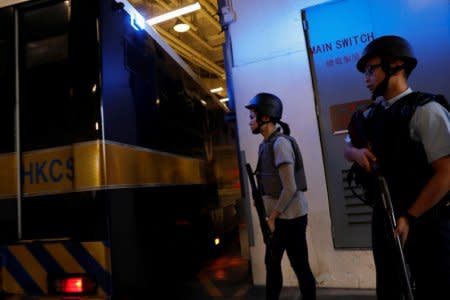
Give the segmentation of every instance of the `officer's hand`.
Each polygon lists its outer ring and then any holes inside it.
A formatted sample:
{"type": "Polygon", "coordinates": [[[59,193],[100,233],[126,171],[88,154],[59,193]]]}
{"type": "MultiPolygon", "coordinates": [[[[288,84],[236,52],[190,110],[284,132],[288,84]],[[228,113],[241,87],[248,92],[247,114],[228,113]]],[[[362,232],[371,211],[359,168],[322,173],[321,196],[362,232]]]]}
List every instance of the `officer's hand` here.
{"type": "Polygon", "coordinates": [[[375,156],[369,149],[365,148],[358,149],[356,148],[354,149],[355,153],[355,158],[354,160],[363,168],[368,172],[372,172],[372,164],[376,161],[376,157],[375,156]]]}
{"type": "Polygon", "coordinates": [[[266,218],[267,223],[269,227],[269,229],[271,232],[272,234],[275,230],[275,219],[273,218],[266,218]]]}
{"type": "Polygon", "coordinates": [[[403,247],[408,237],[408,236],[410,228],[409,223],[406,217],[402,216],[398,218],[397,222],[397,226],[394,232],[395,235],[400,237],[400,240],[403,247]]]}

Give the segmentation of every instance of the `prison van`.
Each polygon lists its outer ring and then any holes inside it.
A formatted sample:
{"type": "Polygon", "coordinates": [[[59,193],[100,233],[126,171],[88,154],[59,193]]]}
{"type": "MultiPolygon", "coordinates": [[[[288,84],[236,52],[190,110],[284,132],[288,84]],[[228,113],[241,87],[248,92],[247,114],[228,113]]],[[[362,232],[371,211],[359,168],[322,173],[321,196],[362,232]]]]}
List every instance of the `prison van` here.
{"type": "Polygon", "coordinates": [[[220,158],[215,151],[234,144],[233,127],[224,120],[228,108],[201,85],[195,76],[147,32],[138,28],[129,12],[119,2],[106,0],[37,0],[33,1],[8,1],[0,7],[0,238],[0,296],[18,299],[141,299],[143,295],[166,293],[176,280],[200,264],[202,259],[215,252],[226,230],[219,230],[211,216],[219,210],[234,218],[232,202],[228,207],[219,205],[224,186],[218,179],[215,164],[220,158]]]}

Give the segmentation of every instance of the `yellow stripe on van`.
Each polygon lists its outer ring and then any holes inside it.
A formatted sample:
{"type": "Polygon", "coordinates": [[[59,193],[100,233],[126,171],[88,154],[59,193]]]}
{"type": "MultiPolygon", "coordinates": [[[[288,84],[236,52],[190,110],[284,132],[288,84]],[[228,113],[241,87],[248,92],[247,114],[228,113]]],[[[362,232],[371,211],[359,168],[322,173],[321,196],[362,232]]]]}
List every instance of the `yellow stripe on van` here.
{"type": "MultiPolygon", "coordinates": [[[[214,177],[209,175],[206,161],[135,146],[106,141],[95,140],[66,146],[30,151],[22,154],[22,192],[25,197],[103,189],[140,186],[153,186],[199,184],[206,184],[214,177]]],[[[14,153],[0,154],[0,198],[14,198],[17,194],[17,181],[16,158],[15,152],[14,153]]]]}
{"type": "Polygon", "coordinates": [[[75,190],[88,190],[104,186],[104,167],[103,154],[104,144],[97,140],[95,141],[73,144],[73,161],[75,173],[73,186],[75,190]]]}
{"type": "Polygon", "coordinates": [[[60,147],[34,151],[30,151],[23,154],[22,158],[23,178],[24,185],[23,186],[24,195],[46,192],[49,193],[60,193],[71,192],[73,189],[73,183],[71,179],[73,176],[73,170],[69,167],[73,153],[71,146],[66,146],[64,147],[60,147]]]}
{"type": "Polygon", "coordinates": [[[109,263],[110,253],[109,248],[103,245],[103,243],[95,242],[81,242],[82,245],[89,253],[102,267],[105,271],[111,272],[110,261],[109,263]]]}
{"type": "Polygon", "coordinates": [[[63,244],[55,243],[50,243],[48,244],[43,244],[43,245],[51,255],[58,263],[61,267],[66,273],[84,273],[85,271],[73,257],[66,249],[63,244]]]}
{"type": "Polygon", "coordinates": [[[200,160],[165,153],[142,148],[111,143],[106,145],[106,181],[107,185],[144,185],[149,184],[153,185],[184,184],[198,184],[205,183],[208,179],[204,171],[205,166],[205,162],[200,160]]]}
{"type": "Polygon", "coordinates": [[[23,294],[24,292],[20,285],[18,283],[15,279],[10,273],[7,269],[6,267],[2,267],[2,291],[7,292],[5,293],[19,294],[23,294]]]}
{"type": "Polygon", "coordinates": [[[40,289],[46,293],[48,292],[47,281],[47,272],[42,266],[34,257],[26,247],[25,245],[12,245],[8,247],[11,253],[15,256],[19,263],[27,269],[29,274],[37,285],[41,288],[40,289]]]}

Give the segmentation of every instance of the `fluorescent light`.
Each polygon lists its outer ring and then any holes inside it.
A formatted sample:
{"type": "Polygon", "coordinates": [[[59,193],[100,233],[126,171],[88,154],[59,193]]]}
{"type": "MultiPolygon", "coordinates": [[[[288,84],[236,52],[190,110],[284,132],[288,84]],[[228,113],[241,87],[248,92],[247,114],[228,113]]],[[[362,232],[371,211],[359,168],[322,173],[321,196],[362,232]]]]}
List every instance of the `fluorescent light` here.
{"type": "Polygon", "coordinates": [[[212,93],[217,93],[223,91],[223,88],[221,87],[217,87],[219,88],[214,88],[209,91],[212,93]]]}
{"type": "Polygon", "coordinates": [[[185,14],[190,13],[197,10],[201,8],[201,7],[198,1],[196,3],[180,8],[158,16],[147,20],[147,24],[151,26],[171,19],[185,14]]]}
{"type": "Polygon", "coordinates": [[[229,98],[221,98],[220,101],[220,102],[224,103],[222,102],[225,102],[229,101],[229,98]]]}

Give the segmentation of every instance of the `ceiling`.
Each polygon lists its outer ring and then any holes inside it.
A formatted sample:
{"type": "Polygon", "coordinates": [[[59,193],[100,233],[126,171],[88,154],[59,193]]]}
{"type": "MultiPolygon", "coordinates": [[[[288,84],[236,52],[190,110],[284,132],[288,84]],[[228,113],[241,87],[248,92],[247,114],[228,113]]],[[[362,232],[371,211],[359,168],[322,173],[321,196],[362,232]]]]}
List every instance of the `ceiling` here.
{"type": "MultiPolygon", "coordinates": [[[[209,89],[222,87],[223,91],[215,93],[220,98],[227,97],[226,86],[226,79],[224,65],[223,46],[225,39],[219,17],[217,0],[197,0],[201,6],[201,9],[189,14],[154,25],[155,29],[167,43],[178,55],[184,59],[194,72],[199,76],[205,87],[209,89]],[[187,23],[191,26],[189,31],[182,33],[177,32],[172,28],[178,20],[187,23]]],[[[160,15],[167,12],[197,2],[194,0],[129,0],[129,2],[146,19],[160,15]]]]}

